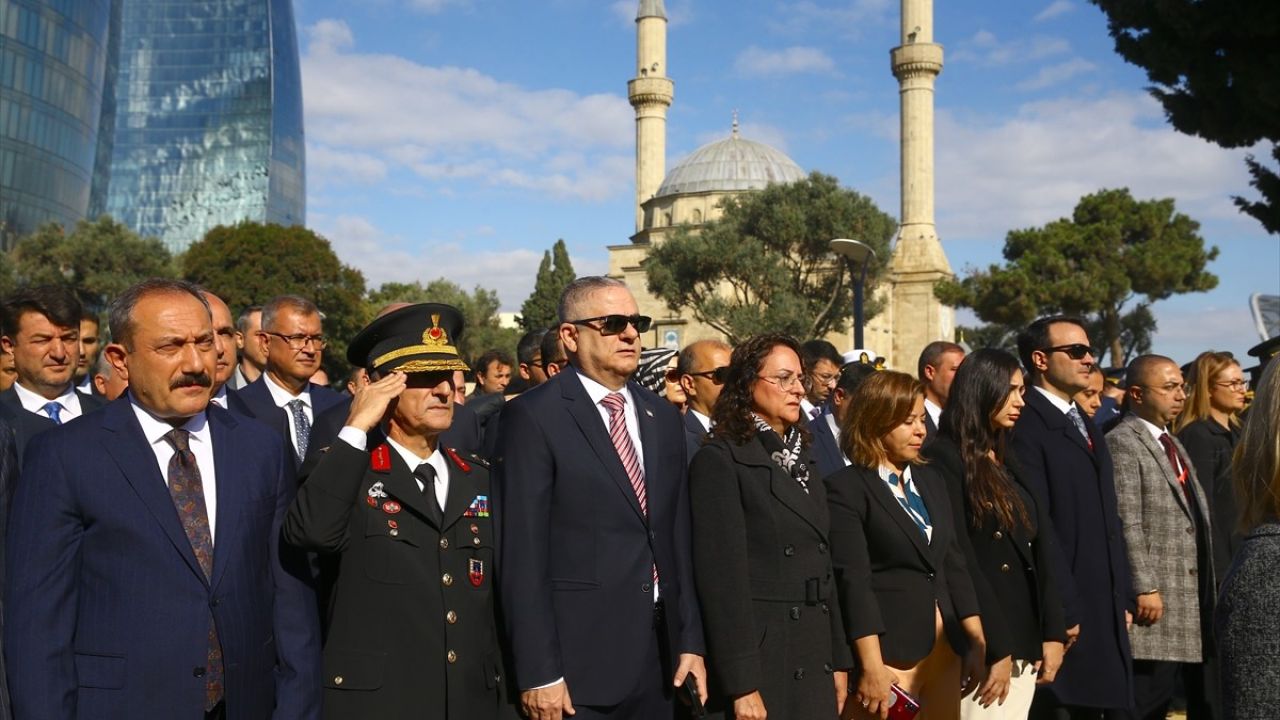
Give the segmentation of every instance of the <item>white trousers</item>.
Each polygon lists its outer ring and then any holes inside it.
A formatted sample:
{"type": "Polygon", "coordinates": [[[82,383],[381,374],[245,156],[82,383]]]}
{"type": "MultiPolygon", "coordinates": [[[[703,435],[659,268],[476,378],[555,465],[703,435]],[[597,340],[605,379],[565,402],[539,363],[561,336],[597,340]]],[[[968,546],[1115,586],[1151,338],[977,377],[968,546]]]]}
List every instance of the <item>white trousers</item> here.
{"type": "Polygon", "coordinates": [[[1037,674],[1033,662],[1024,660],[1013,660],[1010,689],[1003,705],[993,704],[987,708],[982,707],[977,701],[975,692],[961,700],[961,720],[1026,720],[1035,694],[1037,674]]]}

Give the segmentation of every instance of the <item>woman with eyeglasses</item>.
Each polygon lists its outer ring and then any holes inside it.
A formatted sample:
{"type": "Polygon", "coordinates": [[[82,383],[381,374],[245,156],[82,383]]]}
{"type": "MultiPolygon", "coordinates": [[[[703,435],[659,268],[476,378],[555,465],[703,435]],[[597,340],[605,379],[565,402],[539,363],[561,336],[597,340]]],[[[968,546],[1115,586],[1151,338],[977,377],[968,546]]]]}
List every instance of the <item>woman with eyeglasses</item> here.
{"type": "Polygon", "coordinates": [[[1187,381],[1187,397],[1182,412],[1174,422],[1174,432],[1185,448],[1210,505],[1213,551],[1217,581],[1221,584],[1231,560],[1242,539],[1237,529],[1237,503],[1231,480],[1231,459],[1240,435],[1240,413],[1244,410],[1247,386],[1240,365],[1229,352],[1205,351],[1193,361],[1187,381]]]}
{"type": "Polygon", "coordinates": [[[800,401],[805,395],[798,343],[786,335],[756,335],[733,350],[713,416],[711,436],[694,457],[689,474],[696,587],[702,609],[712,696],[724,700],[738,720],[835,720],[845,677],[840,671],[851,663],[832,582],[828,513],[823,485],[813,473],[808,434],[801,416],[800,401]]]}
{"type": "Polygon", "coordinates": [[[938,435],[925,452],[948,487],[955,526],[967,533],[966,556],[979,599],[988,646],[987,659],[991,669],[987,684],[961,702],[961,718],[1028,718],[1037,683],[1052,683],[1063,659],[1067,637],[1064,611],[1051,573],[1049,508],[1037,503],[1019,480],[1020,471],[1013,456],[1006,453],[1007,437],[1021,413],[1026,389],[1020,364],[1013,355],[998,349],[980,349],[967,356],[955,375],[948,401],[940,419],[938,435]]]}
{"type": "Polygon", "coordinates": [[[926,434],[923,384],[903,372],[883,371],[865,380],[853,393],[841,436],[842,450],[853,464],[825,478],[830,509],[832,558],[847,641],[853,644],[855,657],[844,714],[846,718],[885,718],[894,702],[908,702],[900,693],[911,695],[922,705],[918,720],[959,718],[961,692],[976,689],[986,679],[986,642],[976,594],[966,563],[944,479],[920,460],[920,449],[926,434]]]}

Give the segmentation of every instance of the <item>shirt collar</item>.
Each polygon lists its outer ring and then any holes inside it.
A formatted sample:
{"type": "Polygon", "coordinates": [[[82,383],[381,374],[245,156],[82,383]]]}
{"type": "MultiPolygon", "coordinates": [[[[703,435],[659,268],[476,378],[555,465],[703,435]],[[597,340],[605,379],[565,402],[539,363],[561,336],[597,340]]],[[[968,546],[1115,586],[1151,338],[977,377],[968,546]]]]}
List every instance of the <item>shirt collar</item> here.
{"type": "Polygon", "coordinates": [[[225,383],[211,399],[210,402],[224,409],[228,409],[227,402],[228,389],[225,383]]]}
{"type": "MultiPolygon", "coordinates": [[[[889,483],[889,476],[896,473],[891,467],[884,465],[880,465],[878,469],[879,475],[884,482],[889,483]]],[[[904,485],[912,484],[911,466],[909,464],[904,470],[901,476],[904,485]]]]}
{"type": "Polygon", "coordinates": [[[702,426],[705,430],[710,431],[712,425],[711,418],[691,408],[687,411],[692,414],[695,418],[702,426]]]}
{"type": "Polygon", "coordinates": [[[386,442],[400,457],[411,472],[415,471],[418,466],[424,462],[429,463],[436,469],[438,476],[445,470],[444,459],[438,443],[436,450],[429,456],[424,458],[392,439],[388,437],[386,442]]]}
{"type": "Polygon", "coordinates": [[[1158,442],[1161,436],[1167,433],[1167,430],[1159,427],[1135,414],[1133,415],[1158,442]]]}
{"type": "Polygon", "coordinates": [[[63,392],[56,397],[50,400],[24,387],[21,383],[15,382],[13,386],[23,407],[30,412],[40,412],[48,402],[58,402],[64,409],[71,408],[79,410],[79,403],[75,395],[74,384],[68,383],[63,392]]]}
{"type": "Polygon", "coordinates": [[[1033,388],[1046,398],[1056,408],[1062,413],[1066,414],[1074,407],[1074,403],[1068,400],[1064,400],[1058,396],[1046,390],[1038,385],[1034,385],[1033,388]]]}
{"type": "Polygon", "coordinates": [[[931,419],[935,426],[939,424],[942,408],[930,399],[926,397],[924,401],[924,406],[931,419]]]}
{"type": "MultiPolygon", "coordinates": [[[[172,424],[155,416],[151,412],[139,405],[134,397],[129,395],[130,404],[138,420],[148,444],[153,445],[164,441],[165,435],[176,427],[172,424]]],[[[177,428],[189,430],[191,438],[201,442],[211,442],[206,413],[201,411],[177,428]]]]}
{"type": "Polygon", "coordinates": [[[599,405],[605,397],[612,393],[617,392],[623,395],[628,405],[633,404],[633,398],[626,384],[617,391],[611,390],[583,373],[579,371],[578,375],[587,393],[595,405],[599,405]]]}
{"type": "Polygon", "coordinates": [[[310,386],[309,382],[305,385],[301,393],[295,396],[272,379],[269,374],[264,372],[262,377],[269,392],[276,406],[281,408],[286,407],[288,403],[294,400],[301,400],[306,407],[311,408],[311,402],[309,390],[310,386]]]}

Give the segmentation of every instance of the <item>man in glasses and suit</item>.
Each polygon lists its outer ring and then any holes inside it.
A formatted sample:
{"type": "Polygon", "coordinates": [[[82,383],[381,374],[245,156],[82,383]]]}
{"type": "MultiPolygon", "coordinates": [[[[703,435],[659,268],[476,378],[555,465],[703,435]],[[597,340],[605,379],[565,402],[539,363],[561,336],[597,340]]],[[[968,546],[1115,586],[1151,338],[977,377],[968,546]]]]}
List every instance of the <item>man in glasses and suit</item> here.
{"type": "Polygon", "coordinates": [[[523,709],[531,720],[626,718],[671,718],[675,691],[692,674],[704,698],[706,689],[703,632],[693,584],[685,441],[677,409],[629,379],[637,368],[643,334],[652,320],[638,315],[636,301],[623,283],[606,277],[580,277],[568,285],[560,298],[558,332],[570,363],[556,380],[528,391],[504,406],[494,495],[499,541],[498,587],[523,709]]]}
{"type": "Polygon", "coordinates": [[[1095,359],[1082,321],[1066,316],[1050,316],[1033,321],[1017,338],[1018,352],[1029,378],[1025,407],[1011,436],[1014,455],[1024,471],[1018,475],[1037,502],[1049,508],[1058,542],[1051,552],[1067,619],[1069,651],[1053,685],[1038,687],[1031,718],[1085,718],[1122,717],[1133,702],[1133,675],[1127,627],[1136,605],[1130,582],[1130,568],[1118,508],[1111,455],[1100,431],[1086,418],[1071,398],[1087,386],[1095,359]]]}
{"type": "Polygon", "coordinates": [[[729,363],[732,347],[720,340],[708,339],[697,341],[686,346],[678,355],[676,369],[689,406],[683,416],[688,458],[690,463],[711,428],[711,414],[723,386],[723,374],[729,363]]]}

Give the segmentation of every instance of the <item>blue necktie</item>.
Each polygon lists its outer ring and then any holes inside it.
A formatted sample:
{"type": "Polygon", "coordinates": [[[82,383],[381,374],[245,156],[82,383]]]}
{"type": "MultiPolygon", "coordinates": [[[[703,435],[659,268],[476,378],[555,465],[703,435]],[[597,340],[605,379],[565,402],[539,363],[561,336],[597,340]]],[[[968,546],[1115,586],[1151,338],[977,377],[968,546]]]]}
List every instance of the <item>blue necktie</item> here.
{"type": "MultiPolygon", "coordinates": [[[[923,534],[928,537],[927,528],[931,526],[930,516],[921,496],[915,490],[913,484],[904,483],[903,487],[905,499],[895,497],[923,534]]],[[[888,483],[892,486],[897,486],[900,478],[896,473],[889,473],[888,483]]]]}
{"type": "Polygon", "coordinates": [[[297,456],[300,462],[306,459],[311,424],[305,413],[305,404],[300,398],[287,402],[287,407],[291,415],[297,440],[296,450],[297,456]]]}
{"type": "Polygon", "coordinates": [[[62,421],[60,415],[62,408],[61,404],[55,401],[51,401],[42,406],[42,408],[53,422],[56,425],[61,425],[62,421]]]}

